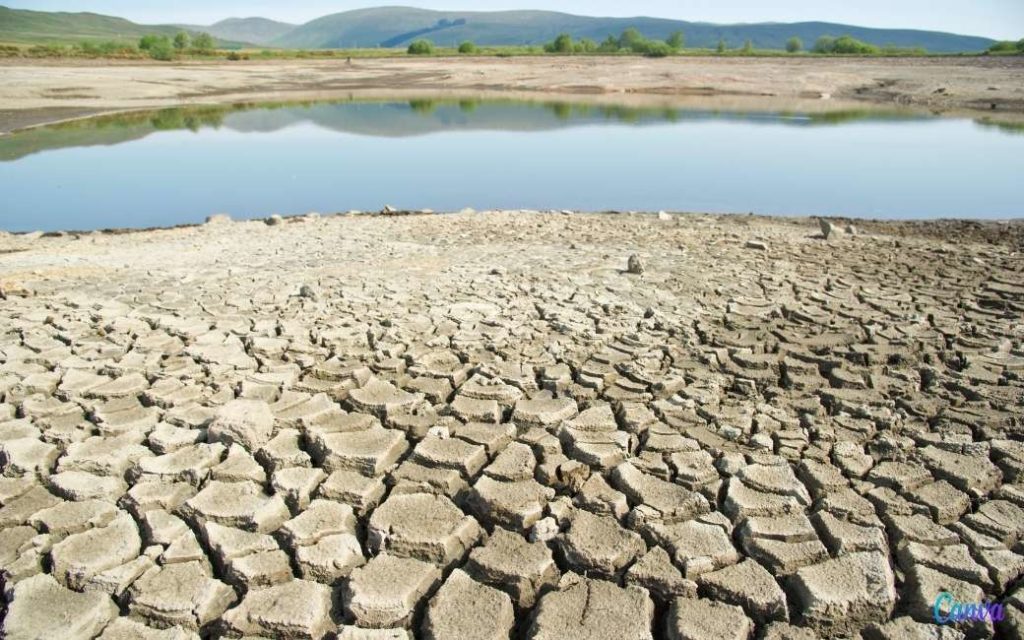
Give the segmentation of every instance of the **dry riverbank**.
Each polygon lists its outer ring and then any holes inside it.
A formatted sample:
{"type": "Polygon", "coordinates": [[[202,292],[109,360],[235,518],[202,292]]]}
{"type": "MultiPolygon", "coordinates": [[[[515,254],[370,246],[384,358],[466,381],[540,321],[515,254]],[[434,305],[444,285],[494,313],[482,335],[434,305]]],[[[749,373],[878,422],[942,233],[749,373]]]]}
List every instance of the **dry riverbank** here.
{"type": "MultiPolygon", "coordinates": [[[[2,622],[5,637],[57,637],[72,618],[80,636],[146,637],[152,627],[227,636],[366,637],[353,627],[391,628],[393,638],[476,636],[484,620],[489,634],[520,639],[696,637],[924,637],[932,632],[930,607],[941,590],[1006,603],[1000,637],[1020,637],[1024,613],[1014,591],[1022,574],[1024,434],[1024,268],[1021,224],[946,222],[838,224],[825,239],[817,222],[741,216],[572,215],[503,212],[425,216],[310,216],[120,234],[0,235],[0,463],[0,566],[8,600],[2,622]]],[[[973,637],[992,637],[991,623],[982,622],[973,637]]]]}
{"type": "Polygon", "coordinates": [[[344,60],[299,60],[166,64],[146,62],[0,60],[0,131],[72,117],[103,112],[190,104],[317,99],[400,93],[441,94],[495,93],[519,97],[558,96],[590,101],[608,101],[681,106],[708,98],[733,103],[739,108],[788,108],[797,103],[816,110],[851,103],[868,106],[909,106],[943,112],[985,113],[996,118],[1019,119],[1024,112],[1024,57],[884,58],[707,58],[683,57],[658,60],[628,57],[527,58],[359,59],[348,65],[344,60]]]}

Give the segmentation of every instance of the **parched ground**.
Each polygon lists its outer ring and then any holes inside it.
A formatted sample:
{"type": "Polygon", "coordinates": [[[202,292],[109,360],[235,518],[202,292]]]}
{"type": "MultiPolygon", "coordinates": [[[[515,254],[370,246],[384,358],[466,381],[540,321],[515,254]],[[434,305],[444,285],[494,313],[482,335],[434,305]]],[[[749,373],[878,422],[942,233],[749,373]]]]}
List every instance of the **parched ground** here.
{"type": "Polygon", "coordinates": [[[1024,110],[1024,56],[1005,57],[875,58],[755,58],[677,57],[658,60],[633,57],[438,58],[420,59],[400,58],[315,60],[167,63],[72,60],[0,60],[0,132],[34,124],[109,111],[258,100],[304,100],[342,98],[353,94],[370,95],[460,93],[495,93],[507,97],[554,96],[591,102],[611,100],[618,104],[683,106],[696,100],[705,108],[824,110],[860,106],[915,107],[939,112],[972,113],[1019,122],[1024,110]]]}
{"type": "Polygon", "coordinates": [[[0,237],[0,562],[6,599],[5,638],[184,638],[207,637],[641,639],[862,637],[866,639],[1020,637],[1024,629],[1024,318],[1024,228],[1018,223],[838,223],[826,240],[814,221],[708,216],[569,215],[509,212],[434,216],[312,216],[134,233],[0,237]],[[999,601],[1006,618],[939,630],[931,624],[933,602],[945,590],[963,602],[999,601]]]}

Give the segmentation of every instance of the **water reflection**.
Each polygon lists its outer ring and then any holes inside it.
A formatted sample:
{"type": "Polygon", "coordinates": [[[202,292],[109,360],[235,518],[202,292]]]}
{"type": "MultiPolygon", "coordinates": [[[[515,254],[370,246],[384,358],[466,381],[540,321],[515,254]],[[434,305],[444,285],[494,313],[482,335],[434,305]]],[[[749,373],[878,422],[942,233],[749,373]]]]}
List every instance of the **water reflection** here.
{"type": "Polygon", "coordinates": [[[155,132],[179,130],[226,129],[241,132],[273,132],[305,122],[333,131],[383,137],[417,136],[452,130],[481,130],[527,132],[611,122],[635,125],[711,120],[803,126],[836,125],[862,121],[904,121],[929,119],[924,115],[902,111],[846,110],[815,113],[734,111],[637,107],[581,104],[555,101],[540,103],[470,99],[451,100],[419,98],[401,102],[360,101],[260,103],[185,107],[114,114],[25,130],[0,138],[0,161],[9,161],[48,150],[82,146],[111,145],[137,140],[155,132]]]}
{"type": "Polygon", "coordinates": [[[855,109],[827,112],[609,106],[566,103],[422,98],[413,100],[318,102],[194,107],[119,114],[23,131],[0,139],[0,229],[12,231],[164,226],[201,221],[209,214],[225,212],[239,218],[317,211],[376,210],[387,204],[410,209],[542,209],[749,212],[786,215],[840,215],[889,218],[941,217],[984,218],[1021,217],[1019,158],[1024,147],[1021,127],[985,118],[976,122],[899,110],[855,109]]]}

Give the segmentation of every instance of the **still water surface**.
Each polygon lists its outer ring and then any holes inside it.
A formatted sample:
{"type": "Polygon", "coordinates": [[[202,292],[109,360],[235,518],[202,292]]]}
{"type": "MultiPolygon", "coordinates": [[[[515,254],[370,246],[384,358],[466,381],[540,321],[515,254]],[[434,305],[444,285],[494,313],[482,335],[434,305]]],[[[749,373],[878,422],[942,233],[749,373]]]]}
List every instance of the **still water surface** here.
{"type": "Polygon", "coordinates": [[[693,110],[641,110],[534,103],[409,101],[405,102],[343,102],[277,106],[208,107],[119,115],[0,136],[0,229],[15,231],[166,226],[199,222],[212,213],[227,212],[237,218],[351,210],[377,210],[387,203],[401,208],[446,210],[498,208],[734,212],[788,215],[840,215],[883,218],[1014,218],[1024,216],[1023,164],[1024,138],[1020,130],[965,119],[859,112],[807,115],[788,113],[729,113],[693,110]]]}

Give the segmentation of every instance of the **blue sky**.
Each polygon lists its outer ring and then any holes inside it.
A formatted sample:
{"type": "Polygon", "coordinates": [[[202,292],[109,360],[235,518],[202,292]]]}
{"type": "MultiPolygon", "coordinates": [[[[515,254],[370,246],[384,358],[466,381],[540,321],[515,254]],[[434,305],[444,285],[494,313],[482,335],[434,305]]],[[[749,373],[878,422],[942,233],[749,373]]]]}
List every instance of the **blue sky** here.
{"type": "Polygon", "coordinates": [[[328,14],[355,8],[393,4],[452,10],[550,9],[586,15],[617,16],[644,15],[710,22],[743,22],[823,20],[868,26],[930,29],[1016,40],[1024,36],[1024,0],[771,0],[688,0],[684,3],[677,0],[563,0],[557,3],[541,0],[408,0],[404,2],[381,0],[178,0],[172,2],[143,0],[0,0],[0,5],[47,11],[88,11],[121,16],[143,23],[211,23],[226,17],[260,16],[298,23],[328,14]]]}

